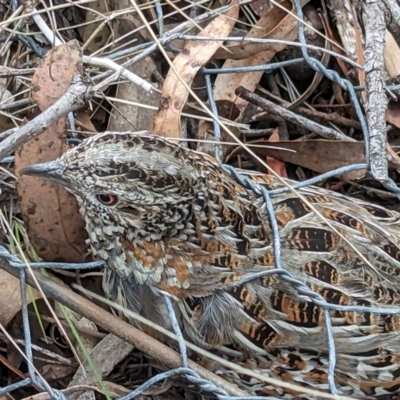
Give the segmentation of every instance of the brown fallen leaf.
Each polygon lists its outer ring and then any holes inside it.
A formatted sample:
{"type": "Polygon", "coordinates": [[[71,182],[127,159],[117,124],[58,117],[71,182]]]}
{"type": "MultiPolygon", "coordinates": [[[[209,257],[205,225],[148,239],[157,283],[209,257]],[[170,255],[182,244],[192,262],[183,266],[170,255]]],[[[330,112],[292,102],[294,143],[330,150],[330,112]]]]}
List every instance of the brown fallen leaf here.
{"type": "MultiPolygon", "coordinates": [[[[340,55],[345,55],[344,50],[341,46],[337,45],[337,41],[332,29],[331,25],[331,21],[328,15],[328,12],[325,5],[321,4],[323,5],[322,9],[321,16],[324,20],[324,24],[326,29],[326,37],[328,38],[334,52],[340,55]]],[[[343,59],[339,57],[334,57],[337,63],[343,73],[345,77],[349,78],[349,69],[343,59]]]]}
{"type": "Polygon", "coordinates": [[[400,48],[393,36],[390,32],[386,30],[385,37],[385,43],[384,56],[385,68],[389,79],[395,79],[399,76],[400,72],[400,48]]]}
{"type": "MultiPolygon", "coordinates": [[[[365,63],[363,44],[363,34],[356,11],[357,6],[350,0],[327,0],[326,9],[329,10],[330,15],[336,26],[336,31],[340,39],[340,42],[344,50],[344,54],[355,62],[364,67],[365,63]]],[[[365,85],[365,73],[363,68],[357,68],[356,73],[358,76],[359,84],[363,86],[365,85]]],[[[365,91],[360,94],[364,103],[365,101],[366,93],[365,91]]]]}
{"type": "Polygon", "coordinates": [[[108,376],[117,364],[121,362],[125,358],[132,352],[134,346],[119,338],[111,334],[109,334],[104,338],[91,350],[90,357],[91,362],[85,361],[78,369],[67,387],[71,387],[82,384],[91,385],[97,383],[97,377],[91,364],[94,364],[96,370],[102,378],[108,376]]]}
{"type": "MultiPolygon", "coordinates": [[[[66,118],[61,118],[37,138],[26,143],[15,155],[16,174],[18,178],[17,189],[21,211],[31,243],[40,257],[47,261],[82,262],[87,249],[85,241],[85,233],[83,221],[78,211],[78,207],[74,196],[58,185],[33,177],[20,175],[20,170],[29,164],[54,160],[69,148],[65,135],[67,124],[66,118]]],[[[67,90],[74,75],[83,73],[82,58],[82,52],[77,41],[71,41],[54,49],[47,54],[33,76],[32,83],[33,88],[32,97],[42,111],[46,109],[62,96],[67,90]]]]}
{"type": "MultiPolygon", "coordinates": [[[[147,106],[157,107],[159,103],[159,94],[155,92],[150,93],[131,82],[118,83],[116,97],[123,102],[114,104],[114,109],[110,116],[107,129],[111,131],[141,130],[152,130],[154,118],[156,110],[150,107],[139,107],[137,104],[144,104],[147,106]],[[133,98],[136,104],[130,103],[133,98]]],[[[136,30],[142,25],[141,21],[135,18],[117,18],[112,21],[112,25],[116,43],[116,47],[126,45],[136,38],[136,44],[143,43],[142,34],[143,29],[136,30]]],[[[144,58],[127,67],[127,69],[144,79],[155,87],[157,87],[157,82],[152,82],[151,78],[154,72],[157,68],[154,60],[150,55],[144,58]]],[[[120,0],[115,3],[115,13],[131,7],[130,0],[120,0]]],[[[122,64],[130,58],[129,56],[118,61],[122,64]]]]}
{"type": "MultiPolygon", "coordinates": [[[[10,321],[15,317],[22,307],[20,287],[20,280],[11,275],[3,270],[0,269],[0,305],[1,303],[0,312],[0,326],[7,327],[10,321]]],[[[29,304],[34,298],[36,300],[42,297],[36,289],[31,289],[33,290],[28,292],[33,294],[33,296],[28,293],[27,299],[29,304]]]]}
{"type": "MultiPolygon", "coordinates": [[[[214,83],[213,94],[218,110],[218,116],[226,118],[236,121],[240,121],[248,105],[248,101],[241,97],[235,94],[236,89],[241,86],[253,92],[257,87],[265,71],[254,71],[253,72],[226,74],[219,74],[214,83]]],[[[255,27],[250,30],[246,37],[258,37],[291,40],[295,40],[298,34],[297,25],[297,20],[291,15],[284,10],[278,7],[274,7],[268,11],[268,13],[258,21],[255,27]]],[[[283,50],[287,45],[285,44],[275,44],[267,51],[262,51],[245,59],[229,59],[225,61],[222,68],[242,68],[250,66],[261,65],[266,64],[275,56],[276,52],[283,50]]],[[[201,139],[209,139],[210,123],[204,121],[200,121],[197,136],[201,139]]],[[[285,0],[280,4],[286,9],[294,11],[294,4],[289,0],[285,0]]],[[[206,146],[200,143],[198,149],[205,150],[211,155],[214,151],[213,146],[206,146]]],[[[223,156],[229,149],[225,146],[221,146],[221,152],[223,156]]],[[[222,139],[229,138],[228,132],[222,131],[222,139]]],[[[303,0],[302,4],[306,4],[309,0],[303,0]]],[[[235,135],[239,137],[239,132],[235,135]]]]}
{"type": "Polygon", "coordinates": [[[73,326],[78,330],[85,333],[81,333],[79,340],[77,338],[74,333],[70,327],[65,327],[66,334],[68,335],[69,339],[73,346],[78,357],[78,359],[83,360],[86,356],[86,352],[90,352],[97,345],[100,340],[94,333],[98,333],[98,328],[95,323],[69,309],[64,308],[58,303],[55,304],[54,310],[57,316],[61,319],[66,319],[72,322],[73,326]],[[93,332],[93,335],[85,332],[93,332]],[[85,350],[79,345],[82,344],[85,350]],[[69,316],[66,318],[67,314],[69,316]]]}
{"type": "MultiPolygon", "coordinates": [[[[231,113],[235,113],[242,115],[248,105],[248,101],[235,95],[235,91],[238,87],[242,86],[253,92],[257,86],[265,71],[255,71],[254,72],[227,74],[219,74],[216,79],[214,85],[214,97],[217,104],[221,103],[229,103],[224,107],[231,113]]],[[[258,37],[291,40],[295,40],[298,34],[297,27],[297,19],[280,8],[274,7],[269,11],[267,15],[259,20],[254,28],[253,27],[245,37],[258,37]]],[[[245,59],[230,59],[225,61],[223,68],[241,68],[250,66],[267,64],[275,55],[275,53],[282,50],[288,45],[284,44],[275,44],[269,51],[262,51],[252,56],[245,59]]],[[[287,0],[282,3],[283,7],[294,12],[294,5],[291,1],[287,0]]],[[[219,114],[219,115],[228,119],[231,115],[219,114]]],[[[303,0],[303,5],[310,0],[303,0]]]]}
{"type": "MultiPolygon", "coordinates": [[[[354,23],[350,24],[352,25],[354,24],[355,33],[356,41],[357,57],[359,61],[358,61],[361,66],[365,66],[365,59],[363,41],[363,36],[361,27],[357,21],[356,14],[353,7],[352,11],[354,19],[354,23]]],[[[365,86],[366,79],[365,72],[363,68],[357,68],[357,73],[359,80],[359,85],[365,86]]],[[[366,99],[366,91],[362,91],[360,95],[365,105],[366,99]]]]}
{"type": "Polygon", "coordinates": [[[93,54],[107,45],[108,42],[112,33],[110,29],[110,24],[105,22],[102,18],[98,17],[110,11],[112,7],[111,0],[103,0],[101,1],[95,1],[87,4],[86,23],[84,27],[82,44],[84,42],[86,54],[93,54]]]}
{"type": "MultiPolygon", "coordinates": [[[[354,164],[365,163],[365,147],[364,142],[359,141],[355,142],[341,141],[318,140],[296,141],[280,141],[275,143],[263,140],[248,143],[252,151],[259,156],[264,157],[268,156],[306,168],[319,173],[324,173],[334,169],[354,164]],[[260,147],[262,144],[269,147],[260,147]]],[[[354,180],[363,178],[366,174],[366,169],[347,172],[345,180],[354,180]]],[[[236,148],[229,157],[239,154],[244,151],[242,148],[236,148]]]]}
{"type": "MultiPolygon", "coordinates": [[[[163,86],[160,101],[160,105],[154,121],[154,132],[161,136],[176,138],[180,138],[181,134],[181,114],[189,93],[185,86],[181,81],[179,77],[190,87],[196,74],[203,65],[211,58],[221,45],[221,42],[210,40],[204,41],[191,41],[179,55],[175,59],[173,63],[175,71],[171,68],[168,73],[163,86]]],[[[220,37],[229,35],[238,17],[239,11],[239,4],[238,0],[232,0],[230,9],[225,13],[220,15],[211,21],[203,30],[199,32],[198,36],[220,37]]]]}
{"type": "Polygon", "coordinates": [[[39,371],[41,375],[48,383],[52,382],[56,382],[64,378],[66,378],[70,376],[76,369],[77,368],[69,365],[55,364],[53,364],[49,363],[41,368],[39,371]]]}
{"type": "MultiPolygon", "coordinates": [[[[74,400],[79,399],[81,395],[86,394],[84,393],[92,390],[97,392],[104,397],[104,389],[97,384],[89,385],[82,384],[84,385],[78,385],[73,387],[69,387],[60,391],[70,400],[74,400]]],[[[101,382],[106,388],[108,393],[113,399],[122,397],[131,393],[131,390],[119,385],[106,381],[101,382]]],[[[23,398],[23,400],[50,400],[53,398],[46,392],[40,393],[23,398]]]]}
{"type": "MultiPolygon", "coordinates": [[[[386,71],[390,79],[394,78],[400,74],[399,70],[400,66],[400,51],[399,47],[395,41],[390,33],[386,32],[386,45],[384,54],[386,71]]],[[[390,102],[387,109],[386,114],[386,121],[398,128],[400,127],[400,108],[398,102],[390,102]]]]}
{"type": "Polygon", "coordinates": [[[387,122],[394,126],[398,128],[400,128],[400,108],[398,102],[390,102],[386,111],[386,118],[387,122]]]}
{"type": "MultiPolygon", "coordinates": [[[[324,77],[324,75],[320,72],[315,72],[314,76],[311,83],[295,101],[288,106],[288,109],[293,109],[304,103],[316,90],[319,85],[324,77]]],[[[331,49],[330,43],[327,38],[327,27],[323,18],[322,15],[318,15],[323,26],[325,39],[324,48],[328,50],[332,50],[331,49]]],[[[330,54],[326,52],[323,52],[320,61],[323,66],[327,69],[330,59],[330,54]]]]}
{"type": "Polygon", "coordinates": [[[85,111],[80,110],[76,112],[75,122],[77,126],[81,128],[85,131],[93,133],[97,133],[97,131],[90,118],[89,114],[85,111]]]}
{"type": "Polygon", "coordinates": [[[268,12],[269,11],[271,6],[269,0],[254,0],[256,1],[252,1],[249,5],[256,15],[260,17],[264,17],[268,12]]]}
{"type": "MultiPolygon", "coordinates": [[[[269,167],[280,176],[284,178],[288,178],[286,170],[285,163],[280,160],[277,159],[270,156],[266,156],[266,162],[269,167]]],[[[280,142],[279,129],[279,127],[277,127],[269,138],[268,141],[270,143],[276,142],[280,142]]]]}
{"type": "MultiPolygon", "coordinates": [[[[290,32],[293,25],[293,19],[297,23],[297,19],[292,16],[295,11],[293,2],[287,0],[280,2],[281,6],[290,11],[292,15],[283,10],[279,7],[275,6],[275,8],[271,9],[265,17],[260,18],[251,30],[245,37],[246,38],[273,39],[282,39],[290,32]],[[277,23],[272,20],[268,15],[275,15],[277,23]],[[268,18],[267,22],[264,18],[268,18]],[[271,26],[272,23],[276,26],[271,26]]],[[[268,52],[270,51],[275,53],[282,50],[282,43],[254,43],[256,42],[246,43],[243,37],[238,37],[239,44],[230,42],[224,48],[222,47],[215,53],[214,58],[219,59],[243,60],[255,56],[261,52],[268,52]]],[[[300,0],[301,6],[304,7],[310,0],[300,0]]]]}
{"type": "MultiPolygon", "coordinates": [[[[15,99],[7,88],[8,80],[7,78],[0,78],[0,102],[2,105],[7,103],[11,103],[15,101],[15,99]]],[[[0,115],[0,132],[4,132],[14,127],[12,119],[3,111],[0,115]]],[[[0,74],[7,74],[7,68],[0,65],[0,74]]]]}

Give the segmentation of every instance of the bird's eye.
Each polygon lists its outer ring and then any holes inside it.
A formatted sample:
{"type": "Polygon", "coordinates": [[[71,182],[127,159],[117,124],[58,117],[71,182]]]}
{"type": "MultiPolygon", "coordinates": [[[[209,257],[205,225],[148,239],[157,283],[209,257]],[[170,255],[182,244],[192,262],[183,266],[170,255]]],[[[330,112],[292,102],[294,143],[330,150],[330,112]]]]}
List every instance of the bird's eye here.
{"type": "Polygon", "coordinates": [[[117,197],[117,196],[110,194],[97,194],[96,197],[98,201],[107,206],[111,206],[117,203],[118,198],[117,197]]]}

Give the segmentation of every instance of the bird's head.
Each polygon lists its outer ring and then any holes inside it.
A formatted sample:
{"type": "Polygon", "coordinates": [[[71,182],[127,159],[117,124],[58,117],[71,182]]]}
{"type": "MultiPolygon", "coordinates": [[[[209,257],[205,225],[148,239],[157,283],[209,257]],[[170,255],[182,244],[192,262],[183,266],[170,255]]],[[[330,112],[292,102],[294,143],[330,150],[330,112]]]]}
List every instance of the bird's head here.
{"type": "Polygon", "coordinates": [[[186,218],[194,198],[202,189],[202,184],[207,178],[208,170],[199,168],[197,164],[206,161],[201,154],[183,149],[177,144],[147,132],[127,133],[106,132],[89,138],[65,153],[58,160],[29,166],[22,170],[21,174],[30,175],[47,179],[63,186],[77,197],[81,211],[85,216],[101,218],[120,225],[126,225],[145,230],[151,226],[153,230],[168,231],[170,223],[178,223],[186,218]]]}

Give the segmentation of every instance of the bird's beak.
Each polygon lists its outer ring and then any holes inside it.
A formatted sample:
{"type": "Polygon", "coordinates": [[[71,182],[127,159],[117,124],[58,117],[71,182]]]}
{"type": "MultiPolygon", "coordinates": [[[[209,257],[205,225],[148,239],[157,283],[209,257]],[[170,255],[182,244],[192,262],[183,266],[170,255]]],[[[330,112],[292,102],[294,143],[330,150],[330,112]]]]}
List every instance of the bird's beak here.
{"type": "Polygon", "coordinates": [[[50,162],[35,164],[26,167],[21,170],[20,173],[22,175],[27,175],[46,178],[49,179],[51,174],[57,173],[57,171],[60,171],[61,167],[60,163],[56,161],[50,161],[50,162]]]}
{"type": "Polygon", "coordinates": [[[38,177],[50,180],[65,186],[67,186],[65,181],[62,178],[61,172],[63,167],[59,161],[55,160],[50,162],[34,164],[23,168],[20,172],[21,175],[26,175],[38,177]]]}

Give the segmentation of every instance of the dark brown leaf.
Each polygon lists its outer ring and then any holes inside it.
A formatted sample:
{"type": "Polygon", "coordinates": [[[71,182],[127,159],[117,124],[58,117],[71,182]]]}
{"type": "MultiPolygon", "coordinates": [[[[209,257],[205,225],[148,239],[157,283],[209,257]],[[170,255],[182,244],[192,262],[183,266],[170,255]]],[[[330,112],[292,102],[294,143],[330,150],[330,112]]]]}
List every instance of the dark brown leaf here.
{"type": "MultiPolygon", "coordinates": [[[[78,211],[76,199],[64,189],[50,182],[30,176],[20,176],[19,171],[27,165],[54,160],[66,151],[69,147],[66,140],[65,134],[67,126],[66,118],[62,118],[52,125],[37,138],[26,143],[16,154],[15,163],[18,180],[17,188],[22,215],[27,228],[29,238],[37,253],[43,260],[50,261],[61,260],[67,262],[81,262],[87,249],[83,221],[78,211]]],[[[74,75],[82,73],[82,52],[76,40],[58,47],[47,54],[37,69],[32,81],[33,91],[32,97],[42,111],[49,107],[66,92],[74,75]]]]}
{"type": "MultiPolygon", "coordinates": [[[[334,141],[324,140],[290,141],[268,142],[264,140],[249,143],[253,152],[262,157],[271,157],[303,167],[319,173],[324,173],[334,169],[359,163],[365,163],[364,142],[334,141]],[[262,144],[269,147],[260,147],[262,144]]],[[[346,179],[360,179],[365,176],[367,170],[359,170],[346,173],[346,179]]],[[[237,148],[231,155],[244,151],[243,149],[237,148]]]]}

